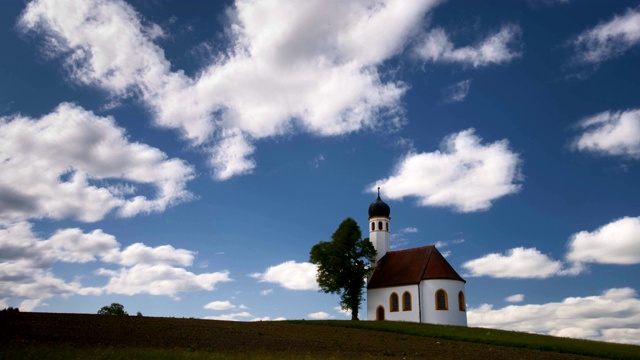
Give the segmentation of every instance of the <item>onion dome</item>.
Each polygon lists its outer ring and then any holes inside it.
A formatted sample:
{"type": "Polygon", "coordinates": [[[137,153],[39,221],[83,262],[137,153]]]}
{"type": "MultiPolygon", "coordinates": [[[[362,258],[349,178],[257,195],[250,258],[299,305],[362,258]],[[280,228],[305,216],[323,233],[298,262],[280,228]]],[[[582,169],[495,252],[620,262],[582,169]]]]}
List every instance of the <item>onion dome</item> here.
{"type": "Polygon", "coordinates": [[[390,208],[386,203],[381,200],[379,191],[380,189],[378,186],[378,194],[377,198],[369,207],[368,214],[369,212],[369,218],[374,217],[387,217],[387,219],[390,215],[390,208]]]}

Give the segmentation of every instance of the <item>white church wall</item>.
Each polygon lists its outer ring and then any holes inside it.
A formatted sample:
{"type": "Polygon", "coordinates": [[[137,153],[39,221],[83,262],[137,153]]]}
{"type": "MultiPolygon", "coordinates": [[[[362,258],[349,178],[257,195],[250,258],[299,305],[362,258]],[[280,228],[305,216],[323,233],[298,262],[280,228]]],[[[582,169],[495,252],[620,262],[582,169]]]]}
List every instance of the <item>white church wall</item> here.
{"type": "Polygon", "coordinates": [[[385,288],[367,289],[367,320],[376,320],[376,311],[379,306],[383,306],[385,313],[385,320],[400,321],[419,322],[419,310],[418,289],[418,285],[409,285],[405,286],[401,286],[385,288]],[[407,311],[403,311],[403,306],[402,297],[405,291],[408,291],[411,295],[411,310],[407,311]],[[390,312],[390,295],[395,292],[398,296],[398,300],[399,310],[396,312],[390,312]]]}
{"type": "MultiPolygon", "coordinates": [[[[437,324],[455,325],[462,326],[467,326],[467,322],[466,311],[461,311],[459,306],[458,297],[459,292],[462,291],[466,299],[466,295],[463,282],[454,280],[435,279],[433,280],[423,280],[420,285],[422,308],[421,314],[422,316],[422,322],[437,324]],[[435,294],[438,289],[444,289],[447,294],[448,306],[448,310],[436,310],[436,301],[435,294]]],[[[465,305],[462,309],[466,309],[465,305]]]]}

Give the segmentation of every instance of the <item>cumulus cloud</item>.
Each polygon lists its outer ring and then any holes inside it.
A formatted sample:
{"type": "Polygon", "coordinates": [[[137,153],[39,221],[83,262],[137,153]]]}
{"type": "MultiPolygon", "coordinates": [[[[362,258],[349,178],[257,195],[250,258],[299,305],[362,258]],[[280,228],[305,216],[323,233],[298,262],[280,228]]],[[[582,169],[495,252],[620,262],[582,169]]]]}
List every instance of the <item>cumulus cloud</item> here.
{"type": "MultiPolygon", "coordinates": [[[[61,0],[35,0],[28,5],[19,21],[19,28],[26,32],[35,32],[44,36],[44,51],[53,56],[61,56],[73,81],[102,88],[115,97],[138,96],[150,109],[157,125],[178,130],[193,144],[211,148],[210,162],[216,178],[220,180],[251,172],[257,165],[251,157],[255,149],[254,140],[300,131],[326,136],[339,135],[378,126],[384,123],[396,124],[400,114],[400,99],[408,87],[399,81],[384,81],[378,71],[379,66],[403,49],[427,12],[439,2],[435,0],[377,2],[374,7],[365,2],[337,0],[319,0],[292,3],[286,0],[264,2],[238,1],[228,10],[227,49],[215,54],[195,78],[173,70],[162,49],[152,41],[161,31],[158,26],[142,20],[131,6],[122,1],[95,0],[73,3],[61,0]],[[282,14],[286,14],[287,21],[282,21],[282,14]]],[[[500,39],[485,41],[476,52],[474,63],[502,61],[503,55],[498,55],[500,39]]]]}
{"type": "Polygon", "coordinates": [[[335,317],[323,311],[319,311],[321,312],[317,312],[308,314],[308,317],[312,319],[318,319],[316,320],[327,319],[331,319],[335,317]]]}
{"type": "Polygon", "coordinates": [[[255,316],[250,313],[245,311],[243,312],[239,312],[227,314],[212,316],[207,316],[203,318],[213,320],[234,321],[242,321],[242,319],[249,320],[247,319],[255,316]]]}
{"type": "Polygon", "coordinates": [[[630,264],[640,264],[640,217],[625,217],[607,224],[591,232],[587,231],[582,231],[575,234],[570,239],[568,248],[567,259],[576,262],[629,265],[630,264]]]}
{"type": "Polygon", "coordinates": [[[574,39],[571,42],[576,52],[575,59],[583,63],[596,64],[618,56],[640,44],[640,7],[633,9],[628,9],[624,14],[615,16],[607,22],[601,23],[596,26],[581,33],[574,39]]]}
{"type": "Polygon", "coordinates": [[[546,334],[556,336],[582,338],[594,340],[634,344],[640,345],[640,301],[635,290],[630,288],[615,288],[606,290],[600,295],[581,297],[569,297],[560,302],[554,302],[543,304],[512,305],[499,309],[493,309],[492,305],[485,304],[468,310],[467,315],[469,326],[482,327],[546,334]]]}
{"type": "Polygon", "coordinates": [[[260,295],[265,296],[270,294],[274,291],[271,289],[264,289],[266,290],[262,290],[258,293],[260,293],[260,295]]]}
{"type": "Polygon", "coordinates": [[[63,103],[52,112],[38,119],[33,119],[18,115],[0,118],[0,171],[3,175],[0,180],[0,224],[38,218],[48,218],[59,219],[73,217],[86,222],[99,221],[114,209],[120,216],[129,217],[142,213],[161,212],[168,206],[191,199],[192,195],[186,188],[187,182],[195,177],[193,168],[180,159],[170,159],[161,151],[145,144],[129,142],[124,129],[118,127],[111,117],[100,117],[73,104],[63,103]],[[149,186],[156,194],[150,198],[141,194],[149,186]]]}
{"type": "Polygon", "coordinates": [[[572,148],[579,151],[596,153],[598,154],[627,157],[635,159],[640,159],[640,109],[634,109],[630,110],[614,112],[608,111],[589,117],[581,121],[577,127],[585,131],[573,141],[572,148]]]}
{"type": "Polygon", "coordinates": [[[516,183],[520,178],[520,157],[508,148],[508,140],[503,140],[485,145],[481,143],[481,139],[474,134],[474,129],[469,129],[451,135],[445,138],[442,144],[442,150],[429,153],[409,153],[400,161],[391,177],[378,181],[367,190],[374,191],[379,185],[388,199],[401,199],[406,196],[416,196],[420,206],[451,207],[460,212],[471,212],[485,210],[491,207],[492,202],[501,197],[518,192],[522,186],[516,183]]]}
{"type": "Polygon", "coordinates": [[[134,244],[122,250],[115,237],[98,229],[88,233],[76,228],[60,229],[47,239],[41,239],[34,233],[32,223],[20,222],[0,227],[0,300],[16,302],[20,301],[20,308],[29,311],[43,305],[43,301],[54,296],[68,297],[74,295],[99,295],[105,293],[112,293],[130,295],[142,293],[174,297],[183,292],[203,290],[213,290],[216,284],[220,282],[231,281],[228,271],[198,274],[194,274],[179,266],[190,266],[193,261],[193,252],[168,246],[149,247],[142,244],[134,244]],[[81,263],[85,264],[99,261],[106,264],[113,264],[126,266],[115,270],[99,269],[94,273],[111,278],[105,286],[85,287],[81,283],[79,278],[69,282],[53,272],[54,264],[63,263],[81,263]]]}
{"type": "Polygon", "coordinates": [[[523,295],[525,294],[515,294],[505,298],[506,303],[507,302],[514,303],[518,303],[524,301],[525,296],[523,295]]]}
{"type": "Polygon", "coordinates": [[[317,266],[307,262],[298,263],[294,261],[288,261],[283,263],[270,267],[263,273],[256,273],[250,274],[250,276],[257,279],[261,282],[266,282],[275,283],[287,289],[296,290],[318,290],[319,288],[316,280],[317,266]]]}
{"type": "Polygon", "coordinates": [[[140,264],[132,267],[113,270],[102,268],[97,270],[95,274],[109,277],[109,281],[103,288],[106,293],[111,293],[129,295],[144,294],[168,296],[177,298],[179,293],[203,290],[213,291],[217,283],[231,281],[228,271],[224,271],[211,273],[195,274],[190,272],[185,269],[164,264],[151,265],[145,264],[140,264]]]}
{"type": "Polygon", "coordinates": [[[519,26],[511,24],[503,26],[498,32],[488,36],[483,40],[473,46],[468,46],[456,48],[445,31],[440,28],[433,29],[427,33],[415,50],[418,56],[425,61],[451,63],[455,63],[473,66],[474,68],[508,62],[522,54],[516,49],[521,31],[519,26]]]}
{"type": "Polygon", "coordinates": [[[450,86],[444,89],[443,94],[443,103],[451,103],[460,102],[464,100],[468,94],[470,89],[471,80],[467,79],[469,80],[464,80],[450,86]]]}
{"type": "Polygon", "coordinates": [[[215,311],[226,310],[234,309],[237,307],[234,305],[229,301],[214,301],[205,305],[203,308],[211,310],[217,310],[215,311]]]}
{"type": "Polygon", "coordinates": [[[470,273],[466,276],[488,276],[498,278],[547,278],[559,274],[564,274],[568,271],[563,269],[563,262],[554,260],[534,248],[528,248],[518,247],[507,251],[505,255],[498,253],[490,253],[480,258],[465,262],[462,266],[470,273]]]}

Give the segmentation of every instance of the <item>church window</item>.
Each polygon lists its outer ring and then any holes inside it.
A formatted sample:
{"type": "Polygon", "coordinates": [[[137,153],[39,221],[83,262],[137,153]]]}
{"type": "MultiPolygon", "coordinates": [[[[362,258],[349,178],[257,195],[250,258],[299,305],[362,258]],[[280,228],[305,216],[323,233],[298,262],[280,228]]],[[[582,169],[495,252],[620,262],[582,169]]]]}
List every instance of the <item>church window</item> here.
{"type": "Polygon", "coordinates": [[[371,231],[374,231],[375,229],[375,224],[373,221],[371,224],[371,231]]]}
{"type": "Polygon", "coordinates": [[[390,295],[390,310],[391,312],[395,312],[399,311],[399,301],[398,296],[395,292],[390,295]]]}
{"type": "Polygon", "coordinates": [[[411,298],[411,294],[407,291],[403,293],[402,300],[402,305],[403,311],[411,311],[412,309],[411,298]]]}
{"type": "Polygon", "coordinates": [[[466,311],[466,307],[464,294],[461,290],[458,294],[458,298],[459,308],[460,311],[466,311]]]}
{"type": "Polygon", "coordinates": [[[377,307],[376,312],[376,319],[377,321],[381,321],[385,320],[385,314],[384,307],[381,305],[377,307]]]}
{"type": "Polygon", "coordinates": [[[382,223],[380,220],[378,223],[378,230],[382,230],[384,228],[382,227],[382,223]]]}
{"type": "Polygon", "coordinates": [[[448,310],[448,297],[446,291],[442,289],[438,289],[435,294],[436,300],[436,310],[448,310]]]}
{"type": "Polygon", "coordinates": [[[389,224],[387,221],[386,226],[386,230],[388,233],[389,229],[389,224]]]}

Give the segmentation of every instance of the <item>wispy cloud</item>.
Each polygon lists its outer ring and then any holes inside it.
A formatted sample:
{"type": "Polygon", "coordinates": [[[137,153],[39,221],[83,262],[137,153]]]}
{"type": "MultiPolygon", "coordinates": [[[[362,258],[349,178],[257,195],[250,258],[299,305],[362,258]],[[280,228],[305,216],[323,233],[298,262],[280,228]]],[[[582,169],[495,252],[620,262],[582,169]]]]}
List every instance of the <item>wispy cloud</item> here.
{"type": "Polygon", "coordinates": [[[443,94],[442,103],[454,103],[463,101],[469,93],[471,81],[469,78],[468,80],[464,80],[452,85],[448,87],[443,90],[443,94]]]}
{"type": "Polygon", "coordinates": [[[456,48],[445,31],[440,28],[436,28],[427,33],[424,38],[415,50],[418,56],[425,61],[448,63],[456,63],[476,67],[480,67],[508,62],[515,58],[520,56],[521,52],[517,48],[519,43],[518,38],[521,32],[520,27],[512,24],[503,26],[498,32],[490,35],[486,38],[475,45],[456,48]]]}
{"type": "Polygon", "coordinates": [[[633,9],[628,9],[624,14],[615,16],[610,20],[585,31],[580,34],[570,42],[576,51],[575,60],[581,63],[596,64],[621,55],[634,47],[640,46],[640,7],[633,9]]]}

